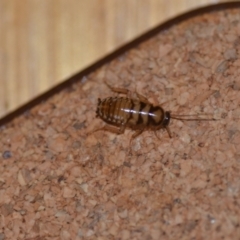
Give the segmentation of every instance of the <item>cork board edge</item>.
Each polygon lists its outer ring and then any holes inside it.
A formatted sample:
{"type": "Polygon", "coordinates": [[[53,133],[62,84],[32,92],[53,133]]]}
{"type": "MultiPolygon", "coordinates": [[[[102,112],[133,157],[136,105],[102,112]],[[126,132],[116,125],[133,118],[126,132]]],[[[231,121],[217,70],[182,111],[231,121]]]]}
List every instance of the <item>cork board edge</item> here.
{"type": "Polygon", "coordinates": [[[83,81],[85,76],[89,74],[102,66],[128,51],[134,47],[156,35],[161,32],[168,29],[173,26],[189,19],[195,17],[199,15],[216,11],[220,11],[224,9],[233,9],[240,8],[240,2],[231,1],[233,2],[229,2],[221,3],[214,5],[203,6],[202,8],[198,8],[185,13],[175,17],[162,23],[156,27],[147,32],[125,45],[121,47],[105,57],[94,63],[90,66],[70,77],[63,82],[44,93],[27,103],[15,110],[0,119],[0,127],[1,127],[10,122],[14,119],[23,114],[42,102],[43,102],[65,89],[70,89],[74,83],[83,81]]]}

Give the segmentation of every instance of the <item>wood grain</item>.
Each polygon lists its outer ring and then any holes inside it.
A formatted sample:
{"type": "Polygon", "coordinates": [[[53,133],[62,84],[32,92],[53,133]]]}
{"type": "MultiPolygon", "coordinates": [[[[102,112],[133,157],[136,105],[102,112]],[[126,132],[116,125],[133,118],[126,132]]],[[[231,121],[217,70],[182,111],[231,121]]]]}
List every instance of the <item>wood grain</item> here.
{"type": "Polygon", "coordinates": [[[71,0],[0,0],[0,101],[0,117],[5,115],[35,97],[77,72],[83,69],[125,43],[133,39],[164,21],[179,14],[204,5],[217,3],[222,1],[206,0],[131,0],[123,0],[119,1],[115,0],[91,0],[87,1],[71,0]]]}

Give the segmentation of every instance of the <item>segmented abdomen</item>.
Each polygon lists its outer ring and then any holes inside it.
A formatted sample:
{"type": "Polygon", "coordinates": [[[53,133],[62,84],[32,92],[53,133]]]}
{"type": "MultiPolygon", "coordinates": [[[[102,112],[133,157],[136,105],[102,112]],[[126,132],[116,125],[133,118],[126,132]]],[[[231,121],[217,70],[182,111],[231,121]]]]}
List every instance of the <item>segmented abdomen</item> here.
{"type": "Polygon", "coordinates": [[[97,111],[97,116],[99,116],[108,123],[118,125],[124,125],[132,127],[144,127],[148,126],[150,127],[161,126],[164,116],[164,112],[162,108],[158,106],[155,107],[151,104],[132,99],[121,97],[110,97],[103,100],[99,99],[97,111]]]}
{"type": "Polygon", "coordinates": [[[118,125],[122,124],[126,124],[131,114],[129,109],[132,109],[132,100],[127,98],[117,97],[111,97],[101,100],[99,98],[99,101],[97,111],[97,115],[101,117],[106,122],[118,125]]]}

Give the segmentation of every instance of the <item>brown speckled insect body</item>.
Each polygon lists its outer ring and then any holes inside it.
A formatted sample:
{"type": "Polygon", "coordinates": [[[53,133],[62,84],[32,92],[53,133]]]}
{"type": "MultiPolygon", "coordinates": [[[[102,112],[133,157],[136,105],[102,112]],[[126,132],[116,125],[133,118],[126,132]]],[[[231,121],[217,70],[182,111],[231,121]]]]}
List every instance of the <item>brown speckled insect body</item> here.
{"type": "Polygon", "coordinates": [[[115,128],[106,125],[103,129],[113,131],[117,133],[123,133],[126,127],[129,127],[138,131],[132,136],[135,137],[141,133],[145,129],[157,130],[161,128],[166,128],[171,137],[168,127],[170,120],[170,112],[165,112],[162,107],[158,106],[154,106],[150,103],[145,101],[123,97],[110,97],[102,100],[98,99],[97,115],[107,123],[116,126],[115,128]]]}
{"type": "Polygon", "coordinates": [[[94,131],[105,130],[113,132],[119,134],[123,133],[126,127],[129,127],[137,131],[132,135],[132,139],[141,134],[145,130],[153,130],[156,136],[156,130],[162,129],[166,129],[171,139],[171,133],[169,128],[170,118],[187,121],[202,120],[214,120],[216,119],[190,118],[183,118],[190,115],[172,115],[169,111],[165,111],[161,106],[155,106],[147,100],[148,99],[136,92],[138,99],[131,98],[132,92],[126,89],[120,88],[116,88],[112,87],[106,83],[109,88],[113,91],[119,93],[126,94],[128,97],[110,97],[103,99],[98,99],[98,104],[96,112],[97,116],[104,120],[108,124],[101,128],[94,131]]]}

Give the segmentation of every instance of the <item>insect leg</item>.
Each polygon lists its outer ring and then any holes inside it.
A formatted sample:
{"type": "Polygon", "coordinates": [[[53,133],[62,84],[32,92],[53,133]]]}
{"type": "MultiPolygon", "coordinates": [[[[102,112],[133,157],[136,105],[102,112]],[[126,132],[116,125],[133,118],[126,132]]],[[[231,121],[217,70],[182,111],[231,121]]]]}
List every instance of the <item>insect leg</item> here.
{"type": "Polygon", "coordinates": [[[99,131],[107,131],[118,134],[122,134],[123,133],[125,129],[125,125],[121,125],[120,127],[117,127],[109,125],[106,125],[102,127],[91,132],[92,133],[99,131]]]}
{"type": "Polygon", "coordinates": [[[118,88],[110,86],[105,80],[105,83],[112,91],[117,93],[126,94],[127,96],[127,97],[131,98],[132,94],[133,93],[129,90],[124,88],[118,88]]]}
{"type": "Polygon", "coordinates": [[[131,137],[129,145],[130,144],[131,145],[133,139],[140,135],[143,131],[143,129],[139,130],[137,130],[131,137]]]}
{"type": "Polygon", "coordinates": [[[136,94],[140,101],[150,104],[154,104],[155,103],[156,105],[160,105],[161,106],[169,102],[171,101],[166,101],[159,104],[156,103],[156,102],[152,103],[148,101],[148,99],[144,96],[140,94],[136,91],[136,94]]]}
{"type": "Polygon", "coordinates": [[[151,104],[146,97],[140,94],[136,91],[136,94],[140,101],[150,104],[151,104]]]}
{"type": "MultiPolygon", "coordinates": [[[[169,126],[164,127],[166,130],[169,136],[169,138],[172,138],[171,132],[169,126]]],[[[160,140],[161,140],[157,134],[157,132],[158,131],[154,130],[154,133],[157,139],[158,138],[160,140]]]]}
{"type": "Polygon", "coordinates": [[[167,131],[170,138],[172,138],[170,128],[167,126],[165,127],[167,131]]]}
{"type": "Polygon", "coordinates": [[[160,140],[161,140],[157,134],[157,132],[155,130],[154,133],[157,139],[160,140]]]}

